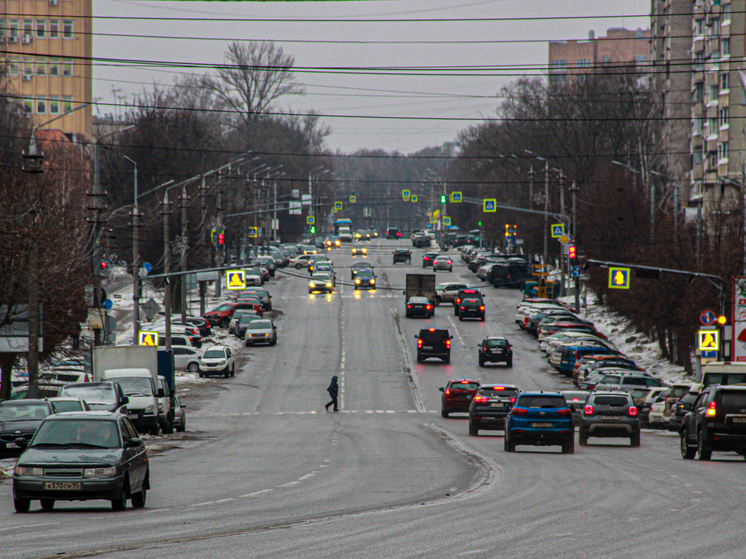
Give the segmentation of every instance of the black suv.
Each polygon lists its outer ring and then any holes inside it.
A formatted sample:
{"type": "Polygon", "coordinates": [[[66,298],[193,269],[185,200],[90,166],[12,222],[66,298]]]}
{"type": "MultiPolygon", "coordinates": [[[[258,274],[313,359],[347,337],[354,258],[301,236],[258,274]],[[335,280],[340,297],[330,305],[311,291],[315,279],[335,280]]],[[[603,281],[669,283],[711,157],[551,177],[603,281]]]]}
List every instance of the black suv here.
{"type": "Polygon", "coordinates": [[[459,320],[462,321],[466,318],[477,318],[484,322],[485,320],[485,306],[484,301],[480,298],[473,298],[469,297],[462,300],[458,308],[458,312],[459,320]]]}
{"type": "Polygon", "coordinates": [[[500,362],[505,363],[507,367],[512,367],[513,357],[512,348],[507,338],[501,336],[499,337],[492,337],[484,338],[479,345],[479,366],[482,367],[485,363],[500,362]]]}
{"type": "Polygon", "coordinates": [[[450,363],[451,341],[453,338],[447,329],[423,328],[415,337],[417,340],[417,362],[422,362],[426,359],[432,357],[436,357],[440,359],[445,363],[450,363]]]}
{"type": "Polygon", "coordinates": [[[477,436],[480,430],[504,430],[504,423],[505,419],[515,403],[520,391],[515,385],[503,384],[489,384],[480,386],[472,400],[469,409],[469,435],[477,436]]]}
{"type": "Polygon", "coordinates": [[[393,264],[400,262],[404,262],[411,265],[411,251],[407,249],[396,249],[393,254],[393,264]]]}
{"type": "Polygon", "coordinates": [[[390,240],[392,239],[397,240],[401,238],[402,237],[402,233],[396,228],[391,227],[387,229],[386,234],[386,238],[390,240]]]}
{"type": "Polygon", "coordinates": [[[686,459],[692,459],[698,453],[698,460],[710,460],[713,451],[734,451],[746,456],[746,386],[733,386],[711,385],[704,389],[684,417],[681,433],[681,456],[686,459]]]}
{"type": "Polygon", "coordinates": [[[606,392],[592,392],[587,399],[580,417],[579,436],[579,445],[586,446],[589,437],[593,436],[604,437],[629,437],[631,446],[636,447],[640,446],[640,422],[637,409],[630,394],[622,391],[606,392]]]}
{"type": "Polygon", "coordinates": [[[470,288],[460,289],[454,300],[454,315],[457,316],[459,315],[459,308],[463,300],[467,298],[477,298],[482,299],[482,295],[480,289],[470,288]]]}

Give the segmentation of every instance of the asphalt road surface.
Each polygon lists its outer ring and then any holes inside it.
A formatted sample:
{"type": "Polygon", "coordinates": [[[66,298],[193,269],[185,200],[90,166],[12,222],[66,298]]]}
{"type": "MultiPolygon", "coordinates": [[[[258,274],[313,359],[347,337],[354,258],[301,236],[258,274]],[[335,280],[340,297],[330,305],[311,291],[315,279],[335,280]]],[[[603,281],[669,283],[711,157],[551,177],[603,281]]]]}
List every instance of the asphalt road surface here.
{"type": "MultiPolygon", "coordinates": [[[[546,364],[534,338],[519,330],[513,320],[519,292],[486,286],[487,321],[458,322],[449,304],[438,308],[434,319],[404,319],[404,273],[421,271],[420,250],[415,250],[412,266],[391,263],[392,248],[410,243],[378,240],[371,243],[368,259],[378,268],[379,290],[354,293],[348,269],[354,259],[345,248],[331,252],[341,284],[333,295],[308,295],[306,271],[287,270],[269,284],[278,314],[279,343],[274,347],[249,348],[242,353],[235,378],[210,380],[191,391],[187,433],[165,437],[166,447],[151,454],[151,489],[146,509],[112,513],[108,501],[58,503],[52,513],[44,513],[35,502],[29,514],[14,514],[10,481],[0,482],[0,554],[3,558],[76,556],[194,558],[571,557],[746,557],[743,515],[745,464],[740,455],[716,453],[712,462],[682,461],[676,436],[644,430],[641,448],[631,448],[623,439],[593,439],[588,447],[576,446],[575,455],[562,455],[557,447],[519,447],[515,454],[502,452],[502,432],[488,431],[478,437],[469,437],[466,415],[440,418],[440,388],[450,378],[478,378],[483,382],[511,382],[524,389],[555,389],[570,386],[546,364]],[[454,335],[451,365],[416,362],[414,334],[424,325],[448,327],[454,335]],[[514,346],[513,370],[498,365],[479,369],[476,344],[486,335],[507,334],[514,346]],[[326,387],[333,373],[340,376],[340,413],[325,412],[326,387]]],[[[454,272],[438,272],[439,281],[461,278],[479,284],[454,252],[454,272]]]]}

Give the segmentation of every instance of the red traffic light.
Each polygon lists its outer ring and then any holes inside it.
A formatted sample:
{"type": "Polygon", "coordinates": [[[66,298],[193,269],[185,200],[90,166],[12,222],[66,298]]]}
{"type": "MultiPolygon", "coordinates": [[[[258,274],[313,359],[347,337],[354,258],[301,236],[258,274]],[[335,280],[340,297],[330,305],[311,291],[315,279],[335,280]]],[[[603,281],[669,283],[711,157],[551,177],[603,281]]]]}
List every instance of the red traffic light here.
{"type": "Polygon", "coordinates": [[[577,248],[573,245],[569,245],[568,248],[568,259],[573,260],[577,258],[577,248]]]}
{"type": "Polygon", "coordinates": [[[103,269],[107,269],[108,267],[108,263],[106,260],[102,260],[100,263],[100,268],[103,269]]]}
{"type": "Polygon", "coordinates": [[[223,232],[219,232],[221,233],[218,233],[218,243],[219,245],[223,245],[224,243],[225,234],[223,232]]]}

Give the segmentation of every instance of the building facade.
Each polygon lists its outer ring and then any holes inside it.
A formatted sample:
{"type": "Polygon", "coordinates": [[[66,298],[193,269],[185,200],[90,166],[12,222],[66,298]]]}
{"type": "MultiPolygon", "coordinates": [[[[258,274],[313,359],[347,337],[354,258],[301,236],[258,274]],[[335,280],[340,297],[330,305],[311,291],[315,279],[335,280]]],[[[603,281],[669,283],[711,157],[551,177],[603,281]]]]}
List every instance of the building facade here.
{"type": "Polygon", "coordinates": [[[622,28],[607,29],[607,36],[596,38],[592,30],[589,34],[589,39],[584,41],[573,40],[569,41],[549,41],[549,79],[550,85],[562,85],[573,79],[582,79],[584,75],[600,70],[607,66],[647,64],[650,58],[650,30],[629,30],[622,28]]]}
{"type": "MultiPolygon", "coordinates": [[[[8,84],[8,94],[15,96],[22,102],[24,111],[37,126],[68,112],[83,104],[92,102],[92,0],[0,0],[4,15],[0,16],[0,49],[8,84]]],[[[92,106],[88,106],[54,122],[54,126],[76,141],[91,138],[92,106]]]]}

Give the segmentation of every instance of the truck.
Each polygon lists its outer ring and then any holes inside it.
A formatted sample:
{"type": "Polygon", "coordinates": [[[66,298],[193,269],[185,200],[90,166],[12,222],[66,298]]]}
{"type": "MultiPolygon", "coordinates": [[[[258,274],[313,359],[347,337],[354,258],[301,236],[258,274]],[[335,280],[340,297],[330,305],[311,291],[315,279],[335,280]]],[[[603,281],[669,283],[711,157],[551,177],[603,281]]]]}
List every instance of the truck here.
{"type": "Polygon", "coordinates": [[[173,432],[175,385],[173,355],[172,351],[158,350],[154,347],[133,346],[97,346],[92,349],[92,372],[95,381],[111,381],[119,383],[129,400],[127,407],[128,415],[139,431],[153,434],[173,432]],[[159,380],[161,376],[165,382],[159,380]]]}
{"type": "Polygon", "coordinates": [[[435,274],[407,274],[405,288],[404,292],[405,296],[405,302],[415,296],[420,296],[427,297],[430,302],[435,304],[436,298],[436,278],[435,274]]]}

